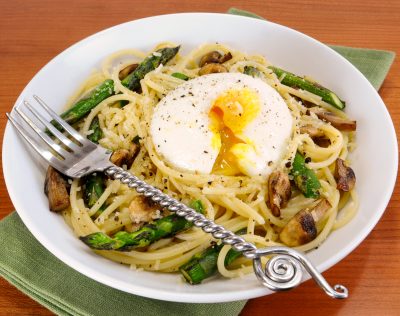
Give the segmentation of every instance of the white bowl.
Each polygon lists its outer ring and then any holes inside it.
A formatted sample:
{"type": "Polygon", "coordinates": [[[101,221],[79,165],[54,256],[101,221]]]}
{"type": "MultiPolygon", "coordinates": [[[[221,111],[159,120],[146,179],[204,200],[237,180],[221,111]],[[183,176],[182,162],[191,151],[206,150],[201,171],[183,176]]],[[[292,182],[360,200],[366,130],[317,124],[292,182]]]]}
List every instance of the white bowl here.
{"type": "MultiPolygon", "coordinates": [[[[332,233],[326,241],[316,250],[309,252],[307,256],[321,272],[332,266],[351,252],[371,231],[383,213],[393,190],[397,172],[397,145],[394,127],[384,103],[366,78],[353,66],[330,48],[303,34],[283,26],[260,20],[238,16],[218,14],[188,13],[151,17],[119,25],[93,35],[72,46],[56,57],[38,72],[21,94],[16,103],[20,103],[25,98],[30,100],[32,94],[38,94],[59,113],[75,89],[108,54],[124,48],[151,49],[155,44],[166,40],[181,44],[184,53],[205,42],[220,42],[249,53],[260,53],[273,63],[296,73],[309,75],[336,92],[347,102],[346,112],[357,121],[357,148],[352,155],[353,165],[357,178],[357,190],[361,201],[358,215],[346,226],[332,233]]],[[[43,191],[45,168],[39,157],[29,152],[25,144],[8,123],[5,133],[3,147],[3,169],[8,190],[14,206],[27,227],[46,248],[66,264],[85,275],[107,285],[130,293],[158,299],[185,302],[220,302],[252,298],[269,294],[269,290],[260,285],[253,275],[231,280],[216,278],[197,286],[191,286],[182,282],[178,275],[134,271],[125,266],[112,262],[97,255],[75,237],[60,215],[50,212],[43,191]]]]}

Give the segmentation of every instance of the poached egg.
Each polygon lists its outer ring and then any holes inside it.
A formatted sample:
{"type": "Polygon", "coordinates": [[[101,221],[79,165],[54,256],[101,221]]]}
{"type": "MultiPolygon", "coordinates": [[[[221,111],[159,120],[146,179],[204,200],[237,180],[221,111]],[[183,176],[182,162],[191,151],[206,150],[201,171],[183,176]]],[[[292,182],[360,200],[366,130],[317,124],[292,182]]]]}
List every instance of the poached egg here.
{"type": "Polygon", "coordinates": [[[285,102],[276,90],[260,79],[239,73],[218,73],[198,77],[184,83],[161,99],[154,110],[150,128],[150,133],[157,153],[170,165],[180,170],[196,173],[232,175],[265,176],[271,173],[286,152],[288,141],[291,135],[293,119],[285,102]]]}

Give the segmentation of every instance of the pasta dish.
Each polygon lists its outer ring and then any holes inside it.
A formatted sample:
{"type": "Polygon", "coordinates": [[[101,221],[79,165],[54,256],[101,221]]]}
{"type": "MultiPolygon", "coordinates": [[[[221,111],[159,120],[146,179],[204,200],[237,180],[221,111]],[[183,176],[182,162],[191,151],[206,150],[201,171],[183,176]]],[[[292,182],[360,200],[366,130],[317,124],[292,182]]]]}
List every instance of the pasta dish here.
{"type": "MultiPolygon", "coordinates": [[[[302,251],[309,251],[319,246],[331,232],[345,225],[355,216],[358,206],[354,174],[348,155],[355,146],[356,122],[348,118],[344,112],[345,104],[335,93],[319,84],[312,78],[299,76],[271,64],[262,55],[250,55],[219,43],[202,45],[186,54],[179,52],[184,48],[171,43],[161,43],[148,53],[133,49],[118,51],[105,59],[100,70],[95,70],[70,99],[62,117],[90,140],[112,151],[111,161],[175,198],[259,247],[286,245],[302,251]]],[[[46,176],[45,190],[52,211],[60,212],[78,237],[98,254],[136,269],[165,272],[180,272],[189,283],[198,284],[217,272],[227,278],[237,277],[253,271],[251,262],[226,245],[218,244],[212,236],[192,227],[190,223],[163,209],[116,180],[111,180],[99,171],[82,179],[67,179],[50,166],[46,176]]]]}

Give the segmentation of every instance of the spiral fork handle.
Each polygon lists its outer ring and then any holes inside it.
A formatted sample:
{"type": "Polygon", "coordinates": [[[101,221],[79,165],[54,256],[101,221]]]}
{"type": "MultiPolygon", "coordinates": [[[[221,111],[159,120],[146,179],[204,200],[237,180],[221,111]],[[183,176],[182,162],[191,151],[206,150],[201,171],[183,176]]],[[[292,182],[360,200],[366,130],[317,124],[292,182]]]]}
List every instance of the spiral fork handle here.
{"type": "Polygon", "coordinates": [[[270,247],[257,249],[255,245],[246,241],[241,237],[208,219],[203,215],[198,213],[184,204],[170,197],[159,190],[119,167],[113,165],[103,170],[107,175],[112,178],[120,181],[161,206],[193,223],[197,227],[201,228],[205,232],[211,234],[214,238],[219,239],[225,244],[229,245],[235,250],[242,253],[246,257],[253,260],[253,266],[255,274],[262,284],[271,290],[276,291],[280,291],[292,289],[300,284],[302,279],[303,267],[321,288],[330,296],[334,298],[341,299],[349,297],[347,288],[342,285],[336,285],[332,288],[306,257],[296,250],[286,247],[270,247]],[[261,257],[274,256],[268,260],[263,270],[261,257]]]}
{"type": "Polygon", "coordinates": [[[262,284],[271,290],[276,291],[282,291],[291,289],[297,286],[301,283],[303,271],[303,267],[313,279],[326,294],[333,298],[340,299],[348,298],[348,291],[345,286],[338,284],[332,288],[321,274],[317,270],[309,260],[301,253],[293,249],[286,247],[275,246],[275,247],[260,248],[255,251],[255,255],[253,259],[253,266],[255,274],[262,284]],[[268,260],[264,271],[262,267],[261,258],[274,255],[268,260]]]}

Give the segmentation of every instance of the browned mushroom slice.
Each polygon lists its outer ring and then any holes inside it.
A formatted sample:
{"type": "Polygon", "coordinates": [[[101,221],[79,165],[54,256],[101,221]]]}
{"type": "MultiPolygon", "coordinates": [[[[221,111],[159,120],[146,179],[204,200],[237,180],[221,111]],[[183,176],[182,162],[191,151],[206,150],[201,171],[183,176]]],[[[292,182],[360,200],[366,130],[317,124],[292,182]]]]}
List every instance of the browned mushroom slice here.
{"type": "Polygon", "coordinates": [[[202,67],[206,65],[206,64],[215,63],[220,63],[220,58],[223,56],[217,51],[212,51],[208,53],[204,55],[203,55],[199,62],[199,66],[202,67]]]}
{"type": "Polygon", "coordinates": [[[330,146],[331,144],[331,142],[329,138],[321,137],[316,137],[314,138],[313,139],[314,143],[320,147],[322,147],[326,148],[330,146]]]}
{"type": "Polygon", "coordinates": [[[157,204],[153,203],[149,200],[141,196],[136,196],[132,201],[129,206],[129,214],[131,219],[134,224],[144,223],[160,217],[160,208],[157,204]]]}
{"type": "Polygon", "coordinates": [[[131,64],[122,69],[119,73],[119,79],[122,80],[126,77],[138,67],[138,64],[131,64]]]}
{"type": "Polygon", "coordinates": [[[354,188],[356,180],[355,174],[353,170],[350,167],[346,166],[344,160],[338,158],[336,161],[335,180],[336,178],[337,184],[337,189],[346,192],[350,191],[354,188]]]}
{"type": "Polygon", "coordinates": [[[322,130],[310,124],[306,124],[306,125],[301,126],[299,130],[301,134],[308,134],[311,138],[324,136],[324,134],[322,130]]]}
{"type": "Polygon", "coordinates": [[[232,55],[229,51],[228,53],[227,53],[221,57],[220,56],[219,63],[221,64],[226,62],[227,61],[231,60],[233,56],[232,55]]]}
{"type": "Polygon", "coordinates": [[[200,60],[199,62],[199,66],[202,67],[208,64],[213,63],[217,63],[221,64],[231,59],[232,59],[232,54],[229,52],[224,55],[222,55],[217,51],[211,51],[203,56],[200,60]]]}
{"type": "Polygon", "coordinates": [[[280,209],[285,207],[291,196],[291,187],[289,178],[288,174],[282,171],[274,171],[270,176],[268,182],[268,198],[269,196],[268,203],[273,215],[277,217],[280,216],[280,209]]]}
{"type": "Polygon", "coordinates": [[[113,152],[113,153],[110,158],[110,161],[116,165],[120,167],[124,165],[126,165],[129,169],[140,150],[140,146],[136,143],[132,143],[130,146],[129,150],[125,149],[119,149],[113,152]]]}
{"type": "Polygon", "coordinates": [[[299,130],[301,134],[307,134],[311,137],[315,144],[321,147],[328,147],[332,144],[331,143],[330,139],[326,138],[325,135],[322,130],[310,124],[307,124],[300,127],[299,130]]]}
{"type": "Polygon", "coordinates": [[[220,64],[216,63],[210,63],[205,65],[199,70],[199,74],[200,76],[213,73],[222,73],[227,72],[227,68],[224,66],[220,64]]]}
{"type": "Polygon", "coordinates": [[[68,188],[68,183],[58,171],[53,168],[54,167],[49,166],[46,175],[44,186],[44,191],[49,201],[49,208],[51,211],[58,212],[63,210],[69,207],[70,201],[67,186],[68,188]]]}
{"type": "Polygon", "coordinates": [[[342,131],[355,131],[356,129],[356,121],[351,120],[343,118],[337,116],[333,113],[322,109],[317,107],[314,107],[309,110],[316,114],[318,118],[324,121],[331,123],[332,126],[342,131]]]}
{"type": "Polygon", "coordinates": [[[325,199],[322,199],[315,207],[309,210],[308,209],[304,209],[297,213],[286,225],[283,229],[280,234],[280,240],[288,246],[293,247],[301,245],[311,241],[317,237],[317,231],[316,224],[323,216],[326,212],[331,206],[329,202],[325,199]]]}

